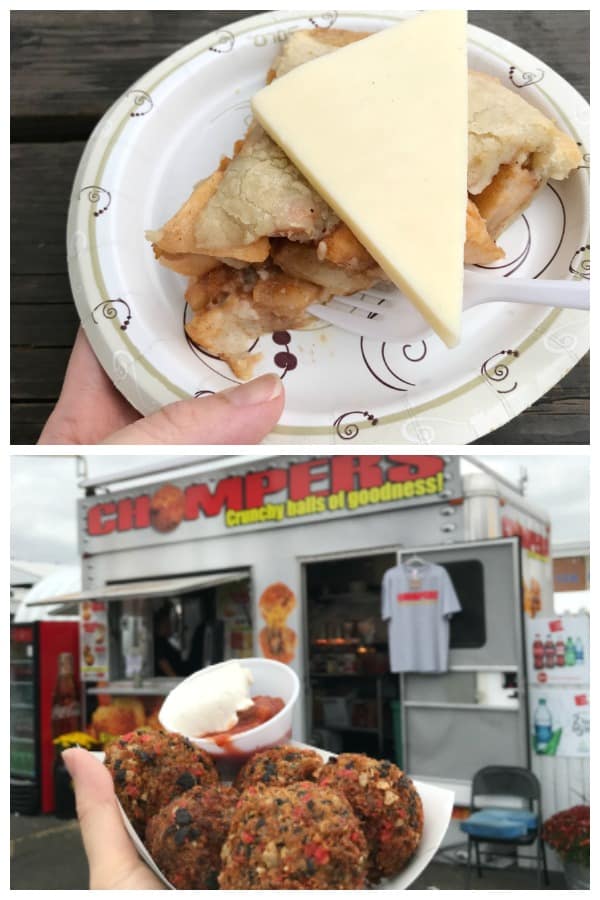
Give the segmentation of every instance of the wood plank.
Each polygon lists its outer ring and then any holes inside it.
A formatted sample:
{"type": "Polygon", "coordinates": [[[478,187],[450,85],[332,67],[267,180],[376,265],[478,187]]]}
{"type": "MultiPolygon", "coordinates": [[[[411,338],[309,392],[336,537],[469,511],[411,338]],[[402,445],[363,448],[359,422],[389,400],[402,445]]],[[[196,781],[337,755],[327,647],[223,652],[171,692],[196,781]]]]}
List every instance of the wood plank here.
{"type": "Polygon", "coordinates": [[[473,443],[483,445],[505,445],[510,446],[538,444],[543,445],[589,445],[589,416],[578,407],[577,411],[570,415],[562,404],[554,404],[551,414],[538,414],[531,410],[526,411],[508,424],[473,443]]]}
{"type": "Polygon", "coordinates": [[[37,443],[42,429],[54,407],[54,402],[42,403],[19,403],[11,403],[11,445],[28,445],[37,443]]]}
{"type": "Polygon", "coordinates": [[[72,296],[69,278],[66,272],[48,275],[30,274],[12,275],[11,280],[11,304],[41,304],[45,305],[72,303],[72,296]]]}
{"type": "Polygon", "coordinates": [[[11,144],[11,273],[28,275],[65,273],[67,269],[66,260],[66,227],[69,199],[72,185],[84,144],[77,142],[60,144],[11,144]]]}
{"type": "Polygon", "coordinates": [[[12,78],[11,115],[13,119],[38,120],[38,128],[44,128],[44,121],[58,116],[91,119],[97,118],[134,82],[157,63],[186,44],[233,21],[255,14],[251,11],[102,11],[76,12],[13,11],[11,15],[11,68],[12,78]]]}
{"type": "Polygon", "coordinates": [[[569,82],[588,100],[590,95],[589,77],[590,67],[590,16],[587,10],[570,11],[530,10],[475,11],[469,10],[469,23],[490,31],[535,55],[569,82]]]}
{"type": "Polygon", "coordinates": [[[46,347],[69,348],[73,345],[79,324],[79,317],[73,301],[61,303],[48,303],[42,302],[13,304],[11,308],[11,346],[16,347],[46,347]]]}
{"type": "Polygon", "coordinates": [[[13,348],[11,356],[11,379],[12,387],[11,398],[16,401],[53,401],[57,398],[61,388],[71,348],[43,347],[28,348],[24,347],[13,348]]]}
{"type": "MultiPolygon", "coordinates": [[[[15,121],[16,139],[30,139],[30,134],[18,135],[18,121],[26,122],[39,133],[46,129],[46,139],[50,139],[46,126],[58,117],[64,130],[69,118],[84,120],[87,129],[121,93],[159,61],[186,44],[213,30],[222,28],[257,11],[215,11],[13,11],[11,15],[11,116],[15,121]]],[[[541,11],[470,11],[469,16],[471,22],[516,43],[542,59],[589,97],[589,12],[585,10],[565,11],[541,11]]]]}

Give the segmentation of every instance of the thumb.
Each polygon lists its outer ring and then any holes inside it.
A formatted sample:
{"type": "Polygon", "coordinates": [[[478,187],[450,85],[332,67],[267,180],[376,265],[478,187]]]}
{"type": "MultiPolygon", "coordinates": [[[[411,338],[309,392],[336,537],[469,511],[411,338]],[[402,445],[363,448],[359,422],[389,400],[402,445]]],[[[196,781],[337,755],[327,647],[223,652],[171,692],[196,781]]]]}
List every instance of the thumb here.
{"type": "Polygon", "coordinates": [[[115,797],[112,779],[107,769],[89,752],[80,748],[64,750],[62,757],[72,779],[76,799],[77,813],[90,871],[91,885],[99,883],[105,878],[107,865],[112,876],[121,871],[128,871],[139,862],[137,853],[126,831],[115,797]]]}
{"type": "Polygon", "coordinates": [[[180,401],[169,405],[146,418],[142,418],[109,436],[102,442],[113,444],[254,444],[260,442],[275,426],[283,411],[284,393],[282,382],[277,375],[268,374],[210,397],[180,401]]]}

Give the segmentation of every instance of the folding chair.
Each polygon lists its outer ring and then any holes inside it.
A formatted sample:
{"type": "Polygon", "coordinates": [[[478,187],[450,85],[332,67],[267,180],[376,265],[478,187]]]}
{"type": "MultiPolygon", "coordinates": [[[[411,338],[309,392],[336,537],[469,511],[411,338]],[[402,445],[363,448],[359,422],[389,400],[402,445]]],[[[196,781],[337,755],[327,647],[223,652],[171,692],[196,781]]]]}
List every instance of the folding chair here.
{"type": "Polygon", "coordinates": [[[496,855],[508,856],[513,854],[496,850],[496,845],[529,846],[536,843],[537,882],[541,889],[541,873],[543,868],[545,885],[549,884],[545,847],[541,835],[541,789],[537,777],[527,769],[513,766],[487,766],[478,771],[473,777],[471,800],[471,815],[459,825],[468,836],[468,851],[466,887],[470,886],[473,847],[475,851],[478,876],[482,878],[480,843],[493,844],[496,855]],[[527,801],[527,806],[522,808],[482,806],[477,803],[477,797],[501,796],[505,798],[516,798],[527,801]]]}

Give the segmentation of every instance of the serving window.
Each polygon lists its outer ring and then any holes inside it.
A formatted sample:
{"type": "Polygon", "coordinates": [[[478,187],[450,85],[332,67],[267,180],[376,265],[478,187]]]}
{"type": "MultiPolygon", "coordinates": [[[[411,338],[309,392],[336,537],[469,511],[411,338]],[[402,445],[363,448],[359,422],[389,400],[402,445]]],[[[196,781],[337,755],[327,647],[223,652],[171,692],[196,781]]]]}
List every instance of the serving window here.
{"type": "Polygon", "coordinates": [[[486,628],[484,568],[482,562],[475,559],[444,563],[444,567],[451,579],[462,608],[461,613],[453,616],[450,622],[450,649],[471,649],[483,647],[487,641],[486,628]]]}

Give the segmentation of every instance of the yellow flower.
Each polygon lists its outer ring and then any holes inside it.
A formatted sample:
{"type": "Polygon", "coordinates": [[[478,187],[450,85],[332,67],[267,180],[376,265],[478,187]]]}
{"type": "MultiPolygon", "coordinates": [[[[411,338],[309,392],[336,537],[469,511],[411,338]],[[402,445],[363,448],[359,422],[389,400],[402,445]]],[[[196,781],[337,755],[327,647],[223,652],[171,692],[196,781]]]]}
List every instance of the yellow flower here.
{"type": "Polygon", "coordinates": [[[97,741],[87,733],[81,732],[71,732],[57,736],[53,741],[53,744],[64,749],[68,747],[79,746],[89,750],[95,748],[97,745],[97,741]]]}

